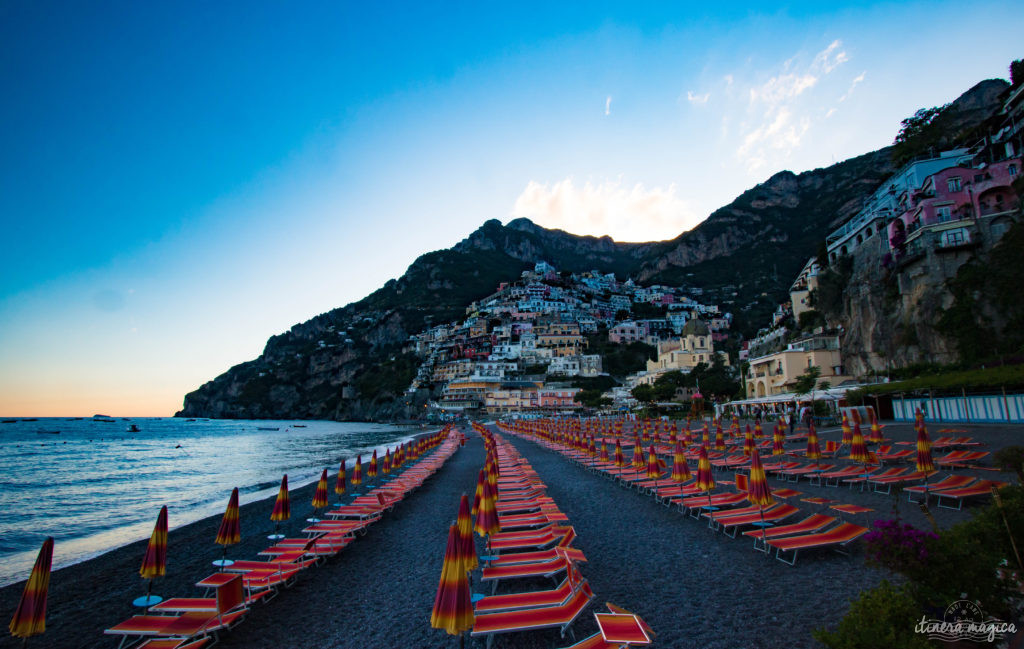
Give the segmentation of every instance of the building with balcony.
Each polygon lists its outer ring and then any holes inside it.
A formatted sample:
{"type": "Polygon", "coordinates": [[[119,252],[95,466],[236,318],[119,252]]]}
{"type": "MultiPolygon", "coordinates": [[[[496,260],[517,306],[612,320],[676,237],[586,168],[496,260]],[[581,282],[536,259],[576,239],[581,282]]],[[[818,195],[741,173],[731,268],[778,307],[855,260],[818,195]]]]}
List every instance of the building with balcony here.
{"type": "Polygon", "coordinates": [[[799,322],[800,314],[812,309],[809,303],[810,293],[818,287],[818,275],[820,268],[815,257],[811,257],[807,262],[790,288],[790,300],[793,317],[799,322]]]}
{"type": "Polygon", "coordinates": [[[749,360],[749,367],[745,380],[747,397],[751,398],[793,392],[798,377],[811,367],[816,366],[822,370],[817,385],[827,382],[833,388],[844,382],[852,380],[851,376],[845,374],[840,351],[838,336],[819,335],[790,343],[787,349],[749,360]]]}
{"type": "Polygon", "coordinates": [[[723,352],[716,352],[711,330],[703,320],[693,319],[684,326],[679,338],[661,342],[658,346],[658,359],[647,361],[646,372],[648,376],[675,370],[689,372],[700,363],[711,364],[717,355],[728,366],[728,356],[723,352]]]}

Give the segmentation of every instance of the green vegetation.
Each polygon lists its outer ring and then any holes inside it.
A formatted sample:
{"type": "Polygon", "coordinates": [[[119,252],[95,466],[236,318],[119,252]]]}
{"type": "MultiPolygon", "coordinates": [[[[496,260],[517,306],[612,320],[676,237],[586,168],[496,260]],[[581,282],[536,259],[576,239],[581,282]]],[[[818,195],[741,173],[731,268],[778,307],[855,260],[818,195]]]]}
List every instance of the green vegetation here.
{"type": "Polygon", "coordinates": [[[657,400],[654,388],[650,385],[642,384],[635,387],[631,390],[631,395],[638,401],[647,405],[649,405],[657,400]]]}
{"type": "Polygon", "coordinates": [[[408,353],[395,356],[389,360],[382,362],[360,374],[354,384],[358,392],[358,397],[369,400],[378,400],[384,398],[390,398],[402,394],[414,377],[418,368],[419,360],[415,354],[408,353]]]}
{"type": "Polygon", "coordinates": [[[634,372],[645,369],[647,360],[655,358],[657,353],[655,347],[639,342],[635,342],[622,345],[613,343],[599,333],[587,335],[588,353],[602,355],[603,371],[614,377],[622,377],[634,372]]]}
{"type": "Polygon", "coordinates": [[[954,299],[951,306],[944,310],[938,321],[938,329],[955,341],[961,360],[967,363],[978,363],[1003,356],[1024,354],[1024,302],[1020,298],[1020,278],[1024,276],[1024,224],[1016,223],[1005,234],[997,245],[993,247],[986,259],[974,259],[960,267],[956,276],[946,283],[954,299]]]}
{"type": "Polygon", "coordinates": [[[806,395],[816,388],[818,380],[821,375],[821,370],[820,366],[813,366],[808,368],[800,375],[796,379],[794,389],[795,393],[799,395],[806,395]]]}
{"type": "Polygon", "coordinates": [[[932,391],[939,394],[960,394],[962,389],[970,393],[999,390],[1000,388],[1013,389],[1024,388],[1024,365],[1009,365],[996,367],[953,371],[943,371],[938,373],[926,374],[910,379],[862,387],[847,393],[847,401],[852,405],[859,405],[865,402],[865,398],[877,394],[910,393],[924,391],[932,391]]]}
{"type": "Polygon", "coordinates": [[[573,377],[570,381],[570,386],[585,389],[597,390],[603,392],[619,384],[610,376],[604,375],[594,377],[585,377],[579,376],[573,377]]]}
{"type": "Polygon", "coordinates": [[[612,403],[611,399],[602,396],[603,391],[599,389],[583,389],[574,396],[574,400],[586,407],[596,409],[608,406],[612,403]]]}
{"type": "Polygon", "coordinates": [[[852,274],[853,264],[852,258],[844,255],[838,258],[836,262],[819,273],[818,287],[813,293],[813,302],[815,309],[823,314],[826,318],[835,319],[841,315],[843,310],[843,294],[852,274]]]}
{"type": "Polygon", "coordinates": [[[826,324],[824,316],[818,311],[813,309],[800,313],[798,320],[798,326],[801,331],[809,332],[818,327],[827,325],[826,324]]]}
{"type": "Polygon", "coordinates": [[[1016,474],[1019,482],[1024,485],[1024,447],[1020,446],[1008,446],[996,452],[993,457],[993,464],[1002,470],[1008,472],[1012,472],[1016,474]]]}
{"type": "Polygon", "coordinates": [[[938,534],[921,531],[895,521],[876,521],[874,531],[865,537],[869,562],[900,574],[906,583],[898,589],[885,580],[877,587],[864,591],[835,631],[817,630],[814,637],[832,649],[852,649],[864,647],[916,648],[931,646],[920,642],[922,636],[912,633],[913,623],[928,611],[942,611],[951,603],[965,598],[977,603],[986,614],[1004,620],[1011,620],[1021,598],[1019,586],[1003,575],[1000,568],[1021,569],[1018,556],[1011,539],[1024,539],[1024,487],[1014,486],[1000,490],[1001,506],[995,502],[981,510],[971,519],[938,534]]]}

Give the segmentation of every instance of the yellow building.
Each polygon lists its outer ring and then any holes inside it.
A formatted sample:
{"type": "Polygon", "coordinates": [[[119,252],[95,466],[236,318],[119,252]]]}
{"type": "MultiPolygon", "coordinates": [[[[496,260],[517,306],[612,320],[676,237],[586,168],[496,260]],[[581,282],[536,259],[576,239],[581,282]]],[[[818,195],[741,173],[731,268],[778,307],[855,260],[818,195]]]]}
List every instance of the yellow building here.
{"type": "Polygon", "coordinates": [[[580,355],[584,347],[585,342],[583,336],[578,334],[539,334],[536,339],[536,347],[544,349],[551,349],[553,355],[559,357],[580,355]]]}
{"type": "Polygon", "coordinates": [[[715,355],[719,356],[725,365],[729,364],[727,353],[715,351],[711,331],[706,323],[698,319],[692,319],[684,326],[678,339],[672,339],[658,344],[658,358],[654,360],[648,360],[646,370],[648,374],[658,374],[668,371],[678,370],[685,372],[689,372],[700,363],[710,364],[714,362],[715,355]]]}
{"type": "Polygon", "coordinates": [[[839,349],[838,338],[834,336],[817,336],[801,341],[791,343],[788,349],[749,360],[748,374],[745,378],[747,398],[760,397],[793,392],[797,378],[813,365],[821,368],[821,375],[815,388],[827,381],[833,388],[853,377],[845,374],[839,349]]]}
{"type": "Polygon", "coordinates": [[[801,313],[812,310],[809,301],[810,293],[816,289],[818,285],[818,274],[820,270],[816,258],[812,257],[808,261],[790,288],[790,294],[793,317],[798,321],[801,313]]]}

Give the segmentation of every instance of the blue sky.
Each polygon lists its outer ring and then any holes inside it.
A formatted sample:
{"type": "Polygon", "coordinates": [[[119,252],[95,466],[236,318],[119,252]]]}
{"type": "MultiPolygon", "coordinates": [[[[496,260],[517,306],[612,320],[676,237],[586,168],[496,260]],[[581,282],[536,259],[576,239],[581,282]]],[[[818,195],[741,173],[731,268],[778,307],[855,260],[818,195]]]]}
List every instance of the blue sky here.
{"type": "Polygon", "coordinates": [[[17,3],[0,4],[0,66],[5,98],[0,104],[0,212],[6,244],[0,262],[0,414],[166,414],[180,407],[183,394],[260,351],[267,338],[313,315],[360,298],[403,271],[418,254],[454,244],[487,219],[527,216],[544,225],[631,241],[673,237],[776,171],[816,168],[890,143],[901,120],[918,108],[948,102],[982,78],[1006,76],[1024,20],[1010,3],[845,4],[795,3],[767,11],[737,3],[713,3],[700,10],[671,4],[524,4],[305,3],[297,7],[262,3],[17,3]]]}

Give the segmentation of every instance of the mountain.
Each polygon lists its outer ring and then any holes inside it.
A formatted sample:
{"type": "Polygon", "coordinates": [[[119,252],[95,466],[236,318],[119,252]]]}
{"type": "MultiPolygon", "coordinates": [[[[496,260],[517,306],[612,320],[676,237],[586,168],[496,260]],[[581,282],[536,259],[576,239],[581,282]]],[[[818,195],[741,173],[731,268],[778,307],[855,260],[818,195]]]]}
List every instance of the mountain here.
{"type": "MultiPolygon", "coordinates": [[[[891,146],[826,167],[798,174],[782,171],[747,191],[694,228],[667,242],[621,243],[606,237],[579,236],[538,226],[525,218],[504,225],[491,219],[451,248],[423,254],[400,276],[362,300],[315,317],[269,339],[261,357],[234,367],[187,395],[179,417],[379,419],[416,417],[429,397],[428,393],[404,394],[418,366],[418,358],[402,349],[409,336],[430,326],[462,317],[468,304],[493,292],[500,282],[513,280],[539,260],[548,261],[564,272],[599,271],[634,278],[644,284],[660,283],[701,288],[707,301],[735,313],[734,327],[748,336],[765,323],[808,258],[816,254],[827,232],[857,212],[865,198],[894,170],[891,146]]],[[[974,111],[958,128],[966,130],[991,113],[992,88],[981,83],[952,104],[974,111]]]]}

